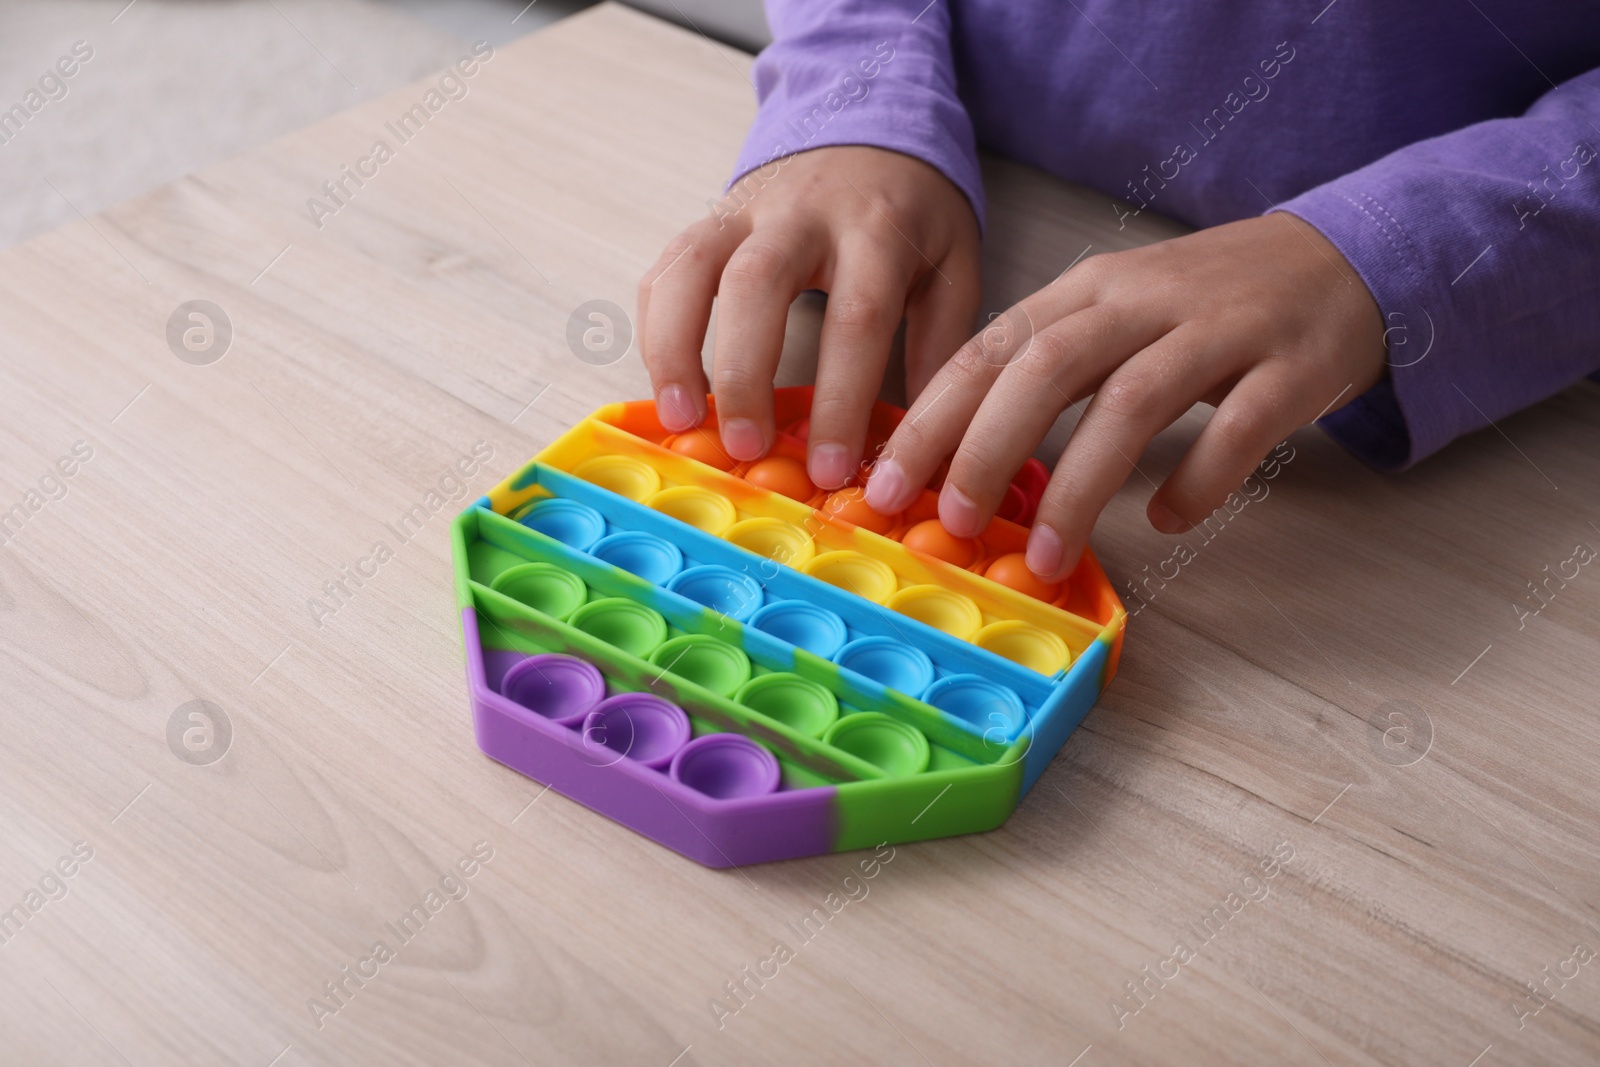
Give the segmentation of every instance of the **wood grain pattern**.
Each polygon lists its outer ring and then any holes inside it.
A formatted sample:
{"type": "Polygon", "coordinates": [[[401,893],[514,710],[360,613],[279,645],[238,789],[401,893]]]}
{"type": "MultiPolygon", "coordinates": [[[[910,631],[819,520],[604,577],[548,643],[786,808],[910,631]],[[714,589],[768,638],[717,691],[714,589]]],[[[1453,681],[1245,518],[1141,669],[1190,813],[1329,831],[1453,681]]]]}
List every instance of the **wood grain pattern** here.
{"type": "MultiPolygon", "coordinates": [[[[1600,393],[1583,385],[1396,478],[1370,473],[1313,430],[1299,433],[1269,492],[1226,523],[1132,618],[1121,674],[1010,823],[992,834],[900,848],[810,942],[791,928],[860,870],[853,854],[720,873],[702,869],[481,757],[470,736],[443,512],[320,621],[307,606],[481,440],[494,454],[468,487],[478,493],[597,404],[647,392],[637,358],[590,368],[565,349],[567,315],[591,297],[631,306],[636,277],[719,186],[753,110],[747,58],[621,8],[601,7],[501,51],[320,230],[304,204],[425,91],[409,88],[0,255],[0,508],[25,507],[0,549],[0,654],[8,711],[0,768],[0,907],[40,902],[0,947],[0,1059],[17,1064],[1021,1063],[1583,1064],[1600,1057],[1600,962],[1572,963],[1574,946],[1600,947],[1596,684],[1600,571],[1584,566],[1538,614],[1518,619],[1526,584],[1600,538],[1600,393]],[[164,339],[172,309],[199,297],[223,306],[236,332],[226,357],[207,367],[179,362],[164,339]],[[167,747],[173,710],[200,697],[225,709],[234,738],[220,762],[190,766],[167,747]],[[494,853],[409,941],[389,930],[480,841],[494,853]],[[795,956],[719,1023],[709,1004],[780,940],[795,956]],[[1519,1029],[1525,982],[1577,969],[1519,1029]],[[395,955],[360,985],[344,977],[382,938],[395,955]],[[1399,709],[1432,731],[1389,738],[1371,720],[1399,709]],[[26,502],[79,440],[94,454],[26,502]],[[307,1002],[344,980],[343,1006],[320,1019],[307,1002]],[[79,841],[94,851],[67,879],[49,874],[79,841]]],[[[1076,255],[1175,233],[1150,218],[1120,233],[1106,201],[1008,163],[990,163],[989,306],[996,309],[1054,276],[1076,255]]],[[[1157,440],[1098,528],[1096,546],[1119,585],[1161,570],[1174,545],[1144,524],[1143,503],[1201,424],[1194,413],[1157,440]]],[[[815,335],[814,305],[795,311],[795,360],[815,335]]]]}

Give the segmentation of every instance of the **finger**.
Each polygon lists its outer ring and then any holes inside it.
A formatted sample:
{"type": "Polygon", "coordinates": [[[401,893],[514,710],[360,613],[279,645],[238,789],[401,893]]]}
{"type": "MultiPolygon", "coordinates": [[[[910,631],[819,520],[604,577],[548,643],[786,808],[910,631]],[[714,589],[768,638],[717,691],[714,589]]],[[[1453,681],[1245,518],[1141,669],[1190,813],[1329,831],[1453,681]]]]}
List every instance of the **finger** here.
{"type": "Polygon", "coordinates": [[[985,395],[1006,365],[1026,352],[1037,330],[1092,305],[1113,278],[1112,254],[1092,258],[991,320],[961,346],[927,383],[876,461],[865,492],[868,505],[888,515],[906,508],[945,458],[952,454],[985,395]]]}
{"type": "Polygon", "coordinates": [[[1183,533],[1205,519],[1242,485],[1267,453],[1297,428],[1313,420],[1326,399],[1292,379],[1288,370],[1265,364],[1245,376],[1218,407],[1182,460],[1153,496],[1146,511],[1153,526],[1165,534],[1183,533]]]}
{"type": "Polygon", "coordinates": [[[914,399],[921,394],[931,379],[972,334],[981,299],[981,285],[977,264],[954,256],[946,258],[937,271],[929,271],[914,288],[906,306],[905,374],[907,396],[914,399]]]}
{"type": "Polygon", "coordinates": [[[692,226],[673,240],[641,281],[638,293],[639,335],[642,358],[651,377],[658,417],[666,429],[677,433],[699,424],[705,417],[707,383],[703,366],[702,351],[718,279],[729,256],[747,231],[745,222],[706,219],[692,226]]]}
{"type": "Polygon", "coordinates": [[[1181,327],[1159,339],[1112,373],[1092,399],[1061,457],[1041,499],[1025,556],[1030,570],[1048,582],[1062,578],[1076,566],[1100,512],[1125,481],[1150,439],[1189,409],[1218,380],[1237,369],[1234,363],[1243,359],[1199,328],[1181,327]]]}
{"type": "Polygon", "coordinates": [[[719,282],[716,337],[713,348],[713,380],[721,438],[728,453],[737,460],[752,460],[764,454],[773,440],[772,385],[780,357],[790,304],[817,272],[826,249],[821,230],[809,227],[776,227],[753,234],[730,255],[719,282]]]}
{"type": "Polygon", "coordinates": [[[1062,410],[1098,389],[1107,376],[1166,332],[1166,318],[1112,310],[1101,303],[1069,316],[1036,335],[1024,355],[1007,366],[988,392],[966,430],[939,495],[939,515],[946,529],[957,537],[977,537],[988,525],[1014,475],[1048,432],[1062,410]]]}
{"type": "Polygon", "coordinates": [[[850,242],[839,250],[821,333],[815,390],[810,416],[808,458],[810,479],[822,489],[838,489],[854,474],[861,457],[871,407],[880,387],[892,342],[903,312],[906,292],[914,270],[911,262],[871,242],[850,242]]]}

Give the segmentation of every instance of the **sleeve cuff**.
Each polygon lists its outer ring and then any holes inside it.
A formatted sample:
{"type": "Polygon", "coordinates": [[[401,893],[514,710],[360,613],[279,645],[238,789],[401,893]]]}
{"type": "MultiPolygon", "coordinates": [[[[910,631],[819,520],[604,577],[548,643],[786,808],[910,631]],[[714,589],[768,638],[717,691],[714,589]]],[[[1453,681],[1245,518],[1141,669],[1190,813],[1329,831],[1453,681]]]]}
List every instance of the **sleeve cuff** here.
{"type": "Polygon", "coordinates": [[[761,105],[728,184],[729,192],[755,170],[768,179],[776,175],[775,161],[810,149],[851,145],[884,148],[920,159],[938,170],[965,194],[982,229],[985,207],[974,132],[968,115],[955,92],[947,38],[917,26],[880,38],[867,31],[847,45],[835,42],[825,49],[803,39],[773,45],[758,58],[754,70],[761,105]]]}
{"type": "Polygon", "coordinates": [[[1370,196],[1330,184],[1315,188],[1275,208],[1297,216],[1321,232],[1339,251],[1374,298],[1382,315],[1389,363],[1387,377],[1353,401],[1318,420],[1318,424],[1346,449],[1375,468],[1389,472],[1405,469],[1477,425],[1462,417],[1460,398],[1438,395],[1443,385],[1437,372],[1446,357],[1436,349],[1438,325],[1450,307],[1448,296],[1434,293],[1411,238],[1382,203],[1370,196]]]}
{"type": "Polygon", "coordinates": [[[1345,449],[1367,464],[1381,471],[1390,472],[1403,469],[1410,462],[1411,446],[1410,433],[1395,394],[1392,382],[1386,378],[1345,406],[1319,419],[1316,424],[1345,449]]]}

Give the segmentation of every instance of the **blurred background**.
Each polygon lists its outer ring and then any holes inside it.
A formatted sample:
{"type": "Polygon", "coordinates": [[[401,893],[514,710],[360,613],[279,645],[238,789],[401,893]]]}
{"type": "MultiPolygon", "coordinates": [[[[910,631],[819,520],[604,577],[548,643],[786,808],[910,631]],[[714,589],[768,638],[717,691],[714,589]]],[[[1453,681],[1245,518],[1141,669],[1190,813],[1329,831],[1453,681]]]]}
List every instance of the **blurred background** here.
{"type": "MultiPolygon", "coordinates": [[[[358,103],[428,76],[464,54],[471,42],[484,39],[499,48],[591,5],[589,0],[319,0],[0,0],[0,116],[27,100],[81,40],[93,55],[57,87],[25,123],[0,127],[0,248],[95,212],[358,103]]],[[[633,0],[633,5],[727,43],[755,51],[769,38],[759,0],[633,0]]]]}

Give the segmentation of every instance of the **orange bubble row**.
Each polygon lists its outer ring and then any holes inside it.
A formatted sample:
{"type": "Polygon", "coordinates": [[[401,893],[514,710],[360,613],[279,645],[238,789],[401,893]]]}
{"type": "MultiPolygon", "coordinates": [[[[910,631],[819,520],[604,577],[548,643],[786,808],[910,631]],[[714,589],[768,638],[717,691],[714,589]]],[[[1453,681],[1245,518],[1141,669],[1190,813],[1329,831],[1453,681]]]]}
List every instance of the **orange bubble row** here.
{"type": "Polygon", "coordinates": [[[920,505],[900,514],[884,515],[866,504],[863,487],[855,486],[828,493],[818,490],[807,475],[804,460],[805,421],[780,434],[771,455],[747,464],[735,460],[724,450],[716,430],[710,424],[668,438],[665,445],[673,451],[739,477],[753,485],[814,507],[826,520],[849,523],[901,542],[910,550],[980,574],[1009,589],[1051,604],[1065,600],[1064,582],[1044,582],[1028,569],[1023,551],[999,551],[985,542],[991,532],[1015,531],[1009,540],[1017,545],[1019,530],[1001,520],[994,520],[983,538],[959,538],[948,533],[936,517],[911,521],[917,513],[936,512],[936,494],[927,490],[920,505]]]}

